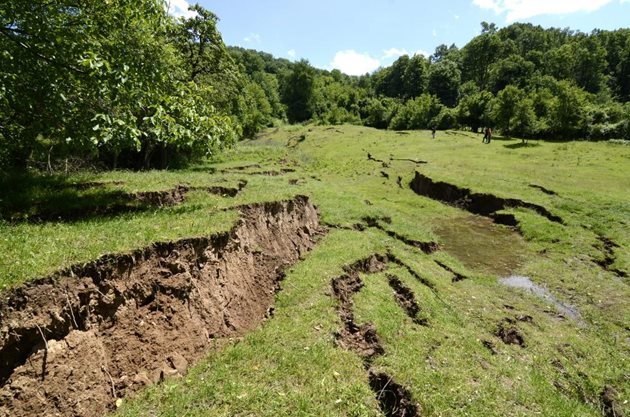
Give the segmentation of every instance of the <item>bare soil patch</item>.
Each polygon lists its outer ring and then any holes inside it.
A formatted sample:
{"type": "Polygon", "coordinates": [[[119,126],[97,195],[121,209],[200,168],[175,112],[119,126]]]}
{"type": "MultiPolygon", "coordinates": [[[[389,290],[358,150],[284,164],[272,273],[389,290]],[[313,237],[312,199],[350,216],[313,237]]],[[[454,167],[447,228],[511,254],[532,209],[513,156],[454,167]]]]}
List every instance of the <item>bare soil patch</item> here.
{"type": "MultiPolygon", "coordinates": [[[[354,318],[353,295],[359,292],[363,285],[359,273],[370,274],[386,271],[388,267],[388,263],[405,264],[390,254],[385,255],[375,254],[344,267],[344,274],[332,280],[331,284],[334,296],[339,302],[338,309],[342,327],[336,334],[336,340],[339,345],[356,353],[363,358],[365,367],[368,372],[370,386],[375,394],[382,412],[387,416],[419,416],[420,405],[413,401],[410,391],[385,373],[376,371],[372,367],[372,363],[375,357],[385,354],[385,351],[379,340],[374,323],[357,324],[354,318]]],[[[401,281],[392,275],[388,275],[388,279],[390,284],[395,291],[397,301],[410,317],[416,318],[420,309],[411,290],[403,285],[401,281]]]]}
{"type": "Polygon", "coordinates": [[[160,243],[122,255],[108,255],[88,264],[78,265],[5,292],[0,303],[0,416],[15,417],[39,415],[76,416],[99,416],[114,408],[116,400],[170,375],[181,374],[214,345],[215,339],[240,335],[256,327],[265,317],[274,300],[285,267],[294,263],[313,247],[320,232],[316,210],[306,197],[297,197],[292,200],[241,207],[242,218],[231,231],[207,237],[160,243]]]}

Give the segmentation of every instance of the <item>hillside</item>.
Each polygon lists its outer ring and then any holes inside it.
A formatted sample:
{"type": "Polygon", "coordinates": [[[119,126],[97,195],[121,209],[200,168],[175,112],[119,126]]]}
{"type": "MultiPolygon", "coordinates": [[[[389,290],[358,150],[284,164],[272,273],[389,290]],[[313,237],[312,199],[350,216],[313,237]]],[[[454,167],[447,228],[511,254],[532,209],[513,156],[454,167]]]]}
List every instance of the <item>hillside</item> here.
{"type": "Polygon", "coordinates": [[[326,415],[449,416],[620,416],[629,414],[630,231],[628,203],[630,148],[622,142],[548,142],[495,137],[489,145],[481,144],[481,134],[441,130],[433,140],[429,131],[380,131],[368,127],[296,125],[268,129],[215,158],[183,170],[164,171],[83,173],[67,176],[27,176],[2,185],[0,235],[2,300],[0,304],[0,416],[54,415],[85,416],[111,412],[116,416],[326,415]]]}

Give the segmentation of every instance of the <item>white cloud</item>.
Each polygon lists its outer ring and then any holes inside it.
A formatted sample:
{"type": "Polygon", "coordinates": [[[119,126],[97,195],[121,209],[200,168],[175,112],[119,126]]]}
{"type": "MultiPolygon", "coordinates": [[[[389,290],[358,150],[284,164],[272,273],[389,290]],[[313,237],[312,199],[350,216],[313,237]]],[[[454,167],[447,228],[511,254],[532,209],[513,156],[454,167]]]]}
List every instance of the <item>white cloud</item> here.
{"type": "Polygon", "coordinates": [[[382,59],[384,60],[392,58],[397,58],[404,55],[413,56],[418,55],[422,55],[428,57],[430,54],[423,50],[416,50],[415,52],[411,53],[405,49],[391,48],[390,49],[384,50],[382,59]]]}
{"type": "Polygon", "coordinates": [[[391,49],[384,50],[383,53],[383,59],[391,58],[395,58],[399,57],[403,55],[409,55],[409,53],[406,49],[390,48],[391,49]]]}
{"type": "Polygon", "coordinates": [[[190,18],[196,16],[197,14],[196,12],[188,10],[189,4],[186,0],[169,0],[167,3],[167,10],[169,14],[177,18],[181,17],[186,18],[190,18]]]}
{"type": "Polygon", "coordinates": [[[372,57],[368,54],[359,53],[353,50],[346,50],[342,51],[338,51],[335,55],[330,65],[330,68],[337,69],[346,74],[351,75],[362,75],[366,73],[370,73],[375,70],[381,65],[380,60],[372,57]]]}
{"type": "Polygon", "coordinates": [[[243,39],[245,42],[250,43],[260,43],[261,41],[261,37],[259,34],[255,33],[251,33],[243,39]]]}
{"type": "MultiPolygon", "coordinates": [[[[573,0],[569,1],[551,0],[473,0],[473,4],[483,9],[488,9],[493,11],[497,14],[505,14],[507,23],[530,18],[539,15],[560,15],[578,12],[594,12],[614,0],[573,0]]],[[[621,2],[629,2],[630,0],[621,0],[621,2]]]]}
{"type": "Polygon", "coordinates": [[[295,49],[290,49],[292,50],[287,51],[287,56],[291,57],[289,58],[294,58],[296,57],[296,53],[295,49]]]}
{"type": "Polygon", "coordinates": [[[432,34],[433,37],[437,37],[438,33],[437,35],[437,30],[435,29],[433,29],[432,34]]]}

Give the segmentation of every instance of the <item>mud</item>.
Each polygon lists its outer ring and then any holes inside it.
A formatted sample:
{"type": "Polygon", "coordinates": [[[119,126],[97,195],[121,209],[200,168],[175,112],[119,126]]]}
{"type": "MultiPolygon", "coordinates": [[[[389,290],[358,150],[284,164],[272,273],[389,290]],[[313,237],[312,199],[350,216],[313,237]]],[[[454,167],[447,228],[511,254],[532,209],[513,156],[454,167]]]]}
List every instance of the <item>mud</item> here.
{"type": "Polygon", "coordinates": [[[232,187],[217,186],[201,187],[191,187],[191,190],[202,190],[214,195],[224,196],[231,197],[235,197],[247,186],[248,182],[244,180],[240,180],[236,188],[232,187]]]}
{"type": "Polygon", "coordinates": [[[627,278],[629,274],[625,271],[617,268],[613,268],[612,265],[616,260],[615,249],[620,248],[620,246],[610,239],[604,236],[599,235],[597,238],[600,244],[601,245],[594,245],[594,247],[601,250],[604,256],[602,259],[597,259],[593,261],[598,265],[604,270],[612,273],[616,275],[620,278],[627,278]]]}
{"type": "Polygon", "coordinates": [[[387,274],[388,282],[394,292],[394,296],[396,300],[401,307],[412,320],[414,323],[425,326],[428,324],[427,319],[419,317],[420,308],[415,299],[413,291],[402,283],[399,278],[391,274],[387,274]]]}
{"type": "Polygon", "coordinates": [[[619,394],[615,388],[610,385],[606,385],[600,395],[600,400],[603,406],[603,415],[606,417],[623,417],[625,414],[622,409],[619,399],[619,394]]]}
{"type": "MultiPolygon", "coordinates": [[[[337,344],[346,349],[353,351],[363,359],[371,387],[375,394],[381,409],[386,416],[415,416],[419,415],[420,406],[414,402],[408,389],[394,381],[391,377],[384,373],[375,371],[371,366],[375,357],[386,354],[379,340],[375,327],[373,323],[356,324],[354,317],[353,295],[359,292],[363,285],[359,273],[368,274],[382,272],[388,268],[388,263],[395,259],[391,254],[383,255],[375,254],[344,267],[344,274],[332,280],[331,284],[334,295],[338,302],[338,310],[342,328],[335,334],[337,344]]],[[[412,292],[407,288],[396,278],[401,289],[397,294],[406,293],[400,297],[404,299],[405,305],[401,305],[406,312],[408,307],[413,310],[411,300],[416,308],[416,315],[419,310],[412,292]]],[[[392,279],[388,277],[391,286],[392,279]]],[[[403,263],[399,260],[397,264],[403,263]]]]}
{"type": "Polygon", "coordinates": [[[452,219],[442,219],[434,222],[434,232],[439,238],[441,248],[445,251],[458,259],[469,270],[479,271],[499,276],[510,276],[527,259],[528,251],[523,237],[509,228],[495,224],[491,219],[480,216],[467,215],[463,217],[452,219]]]}
{"type": "Polygon", "coordinates": [[[381,372],[377,373],[370,370],[369,376],[369,380],[371,388],[376,394],[381,410],[386,417],[414,417],[420,415],[421,408],[419,404],[413,401],[410,391],[403,386],[397,383],[387,374],[381,372]]]}
{"type": "Polygon", "coordinates": [[[513,325],[510,321],[503,320],[498,326],[494,334],[499,338],[506,344],[512,344],[517,345],[521,347],[526,347],[524,337],[518,328],[513,325]]]}
{"type": "Polygon", "coordinates": [[[154,207],[161,208],[175,205],[184,201],[186,195],[190,190],[189,186],[180,184],[169,190],[159,191],[151,191],[131,193],[127,194],[130,200],[134,200],[142,204],[146,204],[154,207]]]}
{"type": "Polygon", "coordinates": [[[333,293],[339,302],[339,316],[343,327],[335,336],[339,345],[360,355],[368,368],[375,357],[383,354],[384,350],[378,339],[373,323],[357,324],[354,319],[353,303],[352,298],[364,285],[359,276],[360,273],[378,273],[387,269],[388,257],[378,254],[358,261],[343,268],[346,273],[332,280],[333,293]]]}
{"type": "Polygon", "coordinates": [[[529,184],[529,187],[537,189],[546,194],[549,195],[557,196],[558,195],[555,191],[551,190],[539,185],[533,184],[529,184]]]}
{"type": "Polygon", "coordinates": [[[214,345],[215,339],[238,336],[256,327],[266,316],[283,276],[282,270],[295,262],[313,247],[320,232],[317,213],[307,197],[300,197],[287,201],[251,205],[241,208],[241,218],[231,231],[207,237],[160,243],[122,255],[108,255],[88,264],[78,265],[5,292],[0,303],[0,417],[15,417],[39,415],[74,416],[99,416],[114,408],[116,400],[171,375],[181,374],[214,345]]]}
{"type": "Polygon", "coordinates": [[[468,279],[468,277],[457,272],[445,264],[439,261],[435,260],[435,263],[443,269],[452,274],[453,275],[452,280],[453,283],[462,281],[466,279],[468,279]]]}
{"type": "MultiPolygon", "coordinates": [[[[445,182],[435,181],[417,171],[414,178],[410,184],[411,189],[418,194],[432,199],[440,201],[464,210],[493,219],[497,216],[496,212],[510,208],[523,208],[531,210],[553,222],[564,224],[564,221],[560,217],[553,214],[544,207],[539,205],[512,198],[507,199],[495,196],[491,194],[474,193],[469,189],[460,187],[445,182]]],[[[499,217],[499,221],[504,220],[504,217],[499,217]]]]}

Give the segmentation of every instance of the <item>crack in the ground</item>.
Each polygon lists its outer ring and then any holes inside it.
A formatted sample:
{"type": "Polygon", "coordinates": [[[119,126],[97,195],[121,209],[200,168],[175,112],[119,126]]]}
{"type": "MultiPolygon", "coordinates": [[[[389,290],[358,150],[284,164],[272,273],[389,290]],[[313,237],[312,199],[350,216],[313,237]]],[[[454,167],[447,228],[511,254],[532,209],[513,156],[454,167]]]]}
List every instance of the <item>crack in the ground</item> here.
{"type": "MultiPolygon", "coordinates": [[[[598,235],[597,238],[602,246],[602,250],[604,257],[603,259],[595,260],[593,261],[599,266],[606,271],[613,273],[620,278],[627,278],[628,274],[627,272],[617,268],[612,268],[611,266],[616,260],[615,249],[620,247],[619,245],[610,239],[604,236],[598,235]]],[[[595,248],[599,248],[598,247],[594,245],[595,248]]]]}
{"type": "Polygon", "coordinates": [[[529,187],[537,189],[544,193],[548,195],[552,195],[556,196],[558,195],[555,191],[551,190],[539,185],[533,184],[529,184],[529,187]]]}
{"type": "MultiPolygon", "coordinates": [[[[360,273],[371,274],[382,272],[388,269],[388,263],[392,262],[397,265],[405,264],[390,254],[383,255],[375,254],[343,267],[344,274],[331,281],[333,293],[338,302],[338,310],[342,328],[336,334],[337,343],[341,346],[358,354],[364,360],[364,366],[368,372],[369,383],[376,396],[382,411],[386,416],[401,417],[409,417],[418,416],[420,412],[420,405],[414,401],[409,390],[393,380],[391,376],[372,368],[373,359],[386,353],[381,344],[373,323],[356,324],[354,316],[354,307],[352,298],[364,285],[359,275],[360,273]]],[[[389,284],[394,288],[398,302],[410,317],[416,321],[419,308],[411,291],[401,283],[399,279],[392,275],[388,275],[389,284]]],[[[426,325],[426,320],[420,324],[426,325]]]]}
{"type": "Polygon", "coordinates": [[[385,218],[379,218],[367,216],[363,218],[363,224],[355,225],[355,227],[359,230],[365,225],[364,227],[375,228],[385,233],[390,237],[400,241],[409,246],[419,249],[426,254],[431,254],[441,249],[437,242],[424,242],[408,238],[384,227],[380,224],[380,220],[386,223],[391,223],[391,219],[385,218]]]}
{"type": "Polygon", "coordinates": [[[436,260],[435,259],[435,263],[443,269],[453,275],[452,280],[452,282],[457,282],[462,281],[469,278],[466,276],[455,271],[451,268],[445,264],[440,261],[436,260]]]}
{"type": "MultiPolygon", "coordinates": [[[[113,216],[144,211],[150,209],[158,209],[175,206],[183,202],[189,192],[199,190],[225,197],[234,197],[247,186],[247,181],[240,181],[237,187],[211,186],[191,186],[184,184],[179,184],[170,189],[158,191],[150,191],[128,192],[116,191],[108,198],[115,203],[106,204],[99,200],[82,205],[60,209],[49,208],[36,210],[37,212],[27,217],[26,221],[31,222],[72,222],[100,216],[113,216]]],[[[83,190],[91,188],[102,187],[111,184],[106,182],[100,183],[76,183],[77,189],[83,190]]]]}
{"type": "Polygon", "coordinates": [[[411,289],[403,284],[401,280],[396,276],[392,274],[386,274],[389,286],[392,288],[396,300],[401,307],[412,320],[414,323],[425,326],[428,324],[427,318],[418,317],[421,310],[415,299],[415,295],[411,289]]]}
{"type": "Polygon", "coordinates": [[[108,255],[87,264],[73,266],[48,277],[33,281],[5,292],[0,303],[0,416],[4,413],[17,417],[37,415],[96,416],[114,408],[117,399],[170,375],[184,373],[189,363],[198,359],[212,346],[216,338],[240,335],[254,328],[268,315],[285,268],[299,259],[314,246],[316,237],[321,233],[316,210],[306,197],[299,196],[291,200],[241,206],[241,218],[231,231],[207,237],[160,243],[122,255],[108,255]]]}
{"type": "Polygon", "coordinates": [[[553,222],[564,224],[564,221],[560,217],[549,212],[545,207],[535,204],[512,198],[503,198],[490,194],[474,193],[469,189],[459,187],[455,185],[439,181],[434,181],[430,178],[416,171],[414,179],[410,183],[410,188],[418,194],[432,199],[440,201],[464,210],[493,219],[496,223],[514,226],[518,224],[515,217],[510,214],[498,214],[497,211],[504,210],[508,208],[523,208],[531,210],[553,222]]]}

